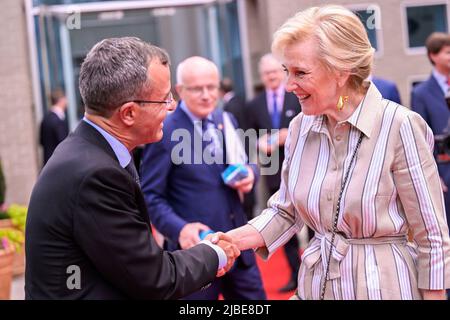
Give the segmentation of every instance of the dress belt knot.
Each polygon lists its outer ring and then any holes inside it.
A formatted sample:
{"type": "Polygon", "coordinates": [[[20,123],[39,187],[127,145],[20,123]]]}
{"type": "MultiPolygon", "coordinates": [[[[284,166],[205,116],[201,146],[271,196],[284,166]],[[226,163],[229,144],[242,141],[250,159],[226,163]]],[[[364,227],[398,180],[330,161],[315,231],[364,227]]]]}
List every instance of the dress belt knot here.
{"type": "MultiPolygon", "coordinates": [[[[333,247],[331,257],[329,273],[329,279],[335,279],[340,277],[340,263],[345,257],[349,249],[350,245],[375,245],[399,243],[400,244],[406,244],[407,240],[406,235],[398,236],[391,236],[372,238],[367,238],[351,239],[345,238],[341,233],[336,233],[333,247]]],[[[307,268],[312,269],[320,260],[323,268],[323,275],[325,275],[328,262],[328,257],[331,243],[332,233],[330,232],[326,232],[322,234],[316,232],[315,236],[309,246],[305,251],[302,257],[302,260],[305,264],[307,268]]]]}

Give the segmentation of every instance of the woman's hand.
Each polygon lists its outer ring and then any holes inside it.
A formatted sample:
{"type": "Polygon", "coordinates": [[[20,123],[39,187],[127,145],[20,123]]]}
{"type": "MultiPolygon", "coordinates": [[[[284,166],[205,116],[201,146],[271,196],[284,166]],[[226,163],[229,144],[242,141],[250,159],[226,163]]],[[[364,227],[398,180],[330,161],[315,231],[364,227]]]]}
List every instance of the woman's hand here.
{"type": "Polygon", "coordinates": [[[421,289],[422,295],[424,300],[446,300],[446,291],[444,290],[427,290],[421,289]]]}

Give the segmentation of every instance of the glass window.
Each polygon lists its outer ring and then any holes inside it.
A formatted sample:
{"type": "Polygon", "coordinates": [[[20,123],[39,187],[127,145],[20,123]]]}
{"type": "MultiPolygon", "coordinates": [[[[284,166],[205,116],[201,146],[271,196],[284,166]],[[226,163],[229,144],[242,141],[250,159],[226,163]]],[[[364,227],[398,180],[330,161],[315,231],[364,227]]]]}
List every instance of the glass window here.
{"type": "Polygon", "coordinates": [[[439,4],[437,5],[415,6],[406,7],[406,11],[408,35],[408,44],[409,48],[424,47],[426,39],[431,33],[436,31],[443,32],[447,32],[447,25],[446,4],[439,4]]]}
{"type": "Polygon", "coordinates": [[[374,9],[367,8],[369,9],[363,10],[355,10],[354,13],[359,16],[368,34],[369,39],[373,48],[378,52],[377,29],[381,21],[376,20],[379,19],[379,15],[377,11],[374,9]]]}

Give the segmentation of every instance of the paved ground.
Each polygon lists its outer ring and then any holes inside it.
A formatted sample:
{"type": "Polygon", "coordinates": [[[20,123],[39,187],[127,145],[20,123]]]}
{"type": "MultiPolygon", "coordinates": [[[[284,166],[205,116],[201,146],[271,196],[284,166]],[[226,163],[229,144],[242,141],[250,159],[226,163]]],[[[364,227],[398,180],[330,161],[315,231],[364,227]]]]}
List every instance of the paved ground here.
{"type": "Polygon", "coordinates": [[[25,282],[24,279],[24,275],[20,275],[22,276],[18,276],[14,277],[11,290],[11,300],[24,300],[25,295],[24,290],[24,286],[25,282]]]}

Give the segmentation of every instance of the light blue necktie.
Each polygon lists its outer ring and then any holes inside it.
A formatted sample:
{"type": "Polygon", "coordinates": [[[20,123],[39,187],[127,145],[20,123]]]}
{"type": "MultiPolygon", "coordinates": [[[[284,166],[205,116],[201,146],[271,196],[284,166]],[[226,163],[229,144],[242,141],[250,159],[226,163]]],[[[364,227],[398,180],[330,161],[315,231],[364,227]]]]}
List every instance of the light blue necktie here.
{"type": "Polygon", "coordinates": [[[203,133],[209,132],[208,133],[208,137],[211,141],[207,146],[211,152],[211,154],[214,158],[217,154],[217,156],[222,155],[222,149],[221,144],[217,135],[214,122],[212,120],[205,118],[202,122],[202,127],[203,133]]]}
{"type": "Polygon", "coordinates": [[[278,109],[277,102],[277,95],[275,91],[273,94],[273,105],[271,117],[272,119],[272,125],[273,129],[279,129],[280,127],[280,113],[278,109]]]}

